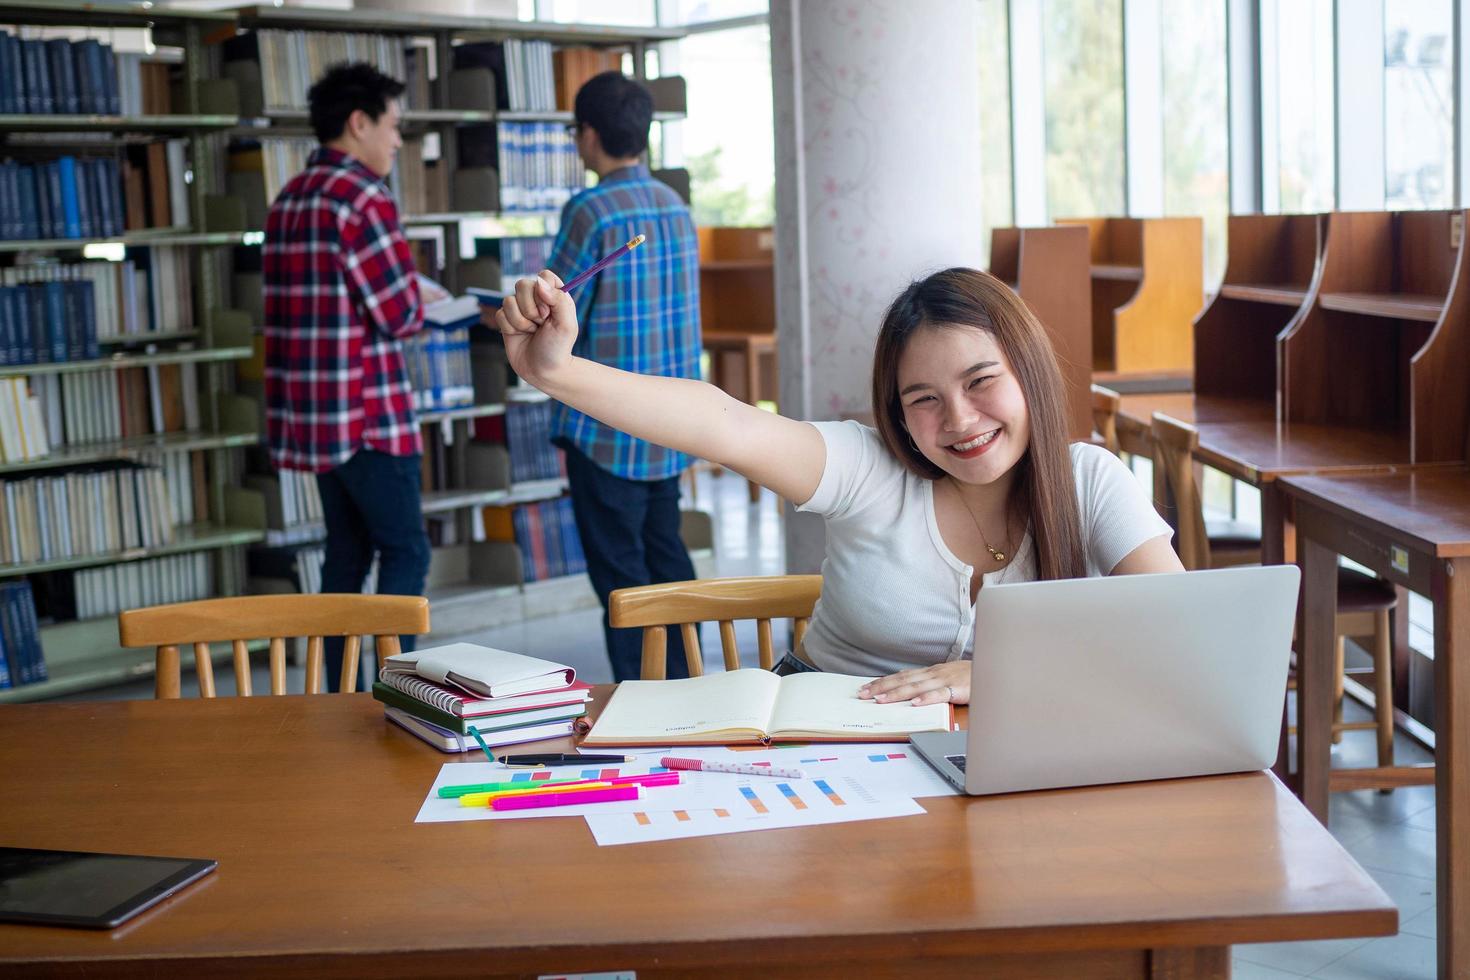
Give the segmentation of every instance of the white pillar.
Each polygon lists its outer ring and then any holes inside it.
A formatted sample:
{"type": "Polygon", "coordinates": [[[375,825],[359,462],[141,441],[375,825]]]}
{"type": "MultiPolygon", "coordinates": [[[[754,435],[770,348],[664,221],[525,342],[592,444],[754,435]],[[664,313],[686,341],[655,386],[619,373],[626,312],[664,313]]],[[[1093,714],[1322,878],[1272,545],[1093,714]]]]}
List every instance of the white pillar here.
{"type": "MultiPolygon", "coordinates": [[[[871,353],[884,308],[910,280],[951,265],[979,266],[982,253],[981,230],[977,15],[971,0],[868,0],[848,3],[772,0],[770,11],[777,178],[776,273],[781,409],[789,417],[822,420],[870,410],[871,353]]],[[[791,571],[816,571],[823,545],[821,522],[787,516],[787,563],[791,571]]]]}

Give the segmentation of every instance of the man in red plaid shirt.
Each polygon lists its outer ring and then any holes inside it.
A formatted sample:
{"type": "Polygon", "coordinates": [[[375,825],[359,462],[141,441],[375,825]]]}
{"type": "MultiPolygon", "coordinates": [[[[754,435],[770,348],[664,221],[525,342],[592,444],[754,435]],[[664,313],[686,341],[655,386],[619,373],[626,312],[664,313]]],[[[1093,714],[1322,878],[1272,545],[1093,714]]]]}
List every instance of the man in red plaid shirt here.
{"type": "MultiPolygon", "coordinates": [[[[423,590],[430,556],[420,506],[421,441],[400,341],[423,328],[423,303],[420,288],[394,204],[385,185],[401,141],[399,130],[401,83],[360,62],[332,67],[309,91],[310,120],[321,145],[310,157],[306,169],[288,182],[268,211],[263,252],[266,417],[270,455],[276,467],[316,473],[327,533],[321,586],[325,593],[359,593],[377,554],[379,594],[419,595],[423,590]]],[[[326,682],[336,691],[342,658],[342,639],[326,640],[326,682]]],[[[413,636],[404,636],[404,650],[413,649],[413,636]]]]}

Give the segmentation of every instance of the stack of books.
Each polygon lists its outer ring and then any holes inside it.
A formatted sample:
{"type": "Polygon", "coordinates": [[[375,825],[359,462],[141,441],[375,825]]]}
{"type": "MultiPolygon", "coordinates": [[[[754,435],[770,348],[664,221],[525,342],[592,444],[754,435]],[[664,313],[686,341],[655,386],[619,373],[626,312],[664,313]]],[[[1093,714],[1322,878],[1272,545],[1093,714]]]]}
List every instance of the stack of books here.
{"type": "Polygon", "coordinates": [[[385,658],[380,678],[373,686],[373,697],[385,705],[385,718],[445,752],[479,751],[479,744],[468,730],[473,725],[490,748],[571,735],[575,719],[584,715],[591,696],[590,685],[576,681],[574,670],[564,665],[478,645],[459,643],[385,658]]]}

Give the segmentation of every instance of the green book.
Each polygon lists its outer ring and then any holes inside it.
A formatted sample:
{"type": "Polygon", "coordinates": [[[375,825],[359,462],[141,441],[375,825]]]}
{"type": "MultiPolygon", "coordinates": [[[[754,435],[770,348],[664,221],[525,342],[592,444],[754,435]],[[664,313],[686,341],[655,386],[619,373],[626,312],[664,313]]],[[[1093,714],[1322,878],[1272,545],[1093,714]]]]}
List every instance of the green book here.
{"type": "Polygon", "coordinates": [[[446,730],[462,735],[468,735],[468,726],[473,725],[482,733],[508,730],[546,722],[580,717],[586,713],[586,701],[568,704],[465,718],[448,713],[397,690],[381,681],[373,683],[372,694],[375,699],[446,730]]]}

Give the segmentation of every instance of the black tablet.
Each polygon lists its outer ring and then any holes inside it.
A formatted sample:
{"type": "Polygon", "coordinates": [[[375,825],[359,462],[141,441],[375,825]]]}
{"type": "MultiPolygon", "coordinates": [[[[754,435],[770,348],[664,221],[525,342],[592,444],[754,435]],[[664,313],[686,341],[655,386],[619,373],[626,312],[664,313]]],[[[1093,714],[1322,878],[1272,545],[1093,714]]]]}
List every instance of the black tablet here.
{"type": "Polygon", "coordinates": [[[94,928],[112,928],[214,870],[218,863],[213,860],[0,847],[0,920],[94,928]]]}

